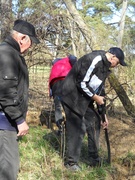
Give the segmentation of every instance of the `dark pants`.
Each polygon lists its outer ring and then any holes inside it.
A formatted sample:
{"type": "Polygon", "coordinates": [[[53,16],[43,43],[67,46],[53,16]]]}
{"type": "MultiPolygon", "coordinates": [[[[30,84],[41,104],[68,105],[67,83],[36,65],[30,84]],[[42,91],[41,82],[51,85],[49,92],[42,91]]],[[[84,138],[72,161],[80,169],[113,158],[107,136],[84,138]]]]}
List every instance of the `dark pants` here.
{"type": "Polygon", "coordinates": [[[61,119],[63,119],[62,111],[62,107],[61,102],[59,98],[59,91],[61,87],[62,81],[63,80],[60,80],[56,82],[52,87],[52,93],[54,101],[55,115],[55,122],[56,122],[61,119]]]}
{"type": "Polygon", "coordinates": [[[88,108],[85,115],[85,120],[86,130],[88,138],[88,153],[89,157],[98,158],[99,145],[100,129],[100,124],[101,124],[99,115],[98,114],[93,108],[88,108]]]}
{"type": "Polygon", "coordinates": [[[66,128],[67,152],[66,154],[67,162],[72,163],[78,163],[80,156],[82,144],[83,139],[86,132],[87,132],[88,138],[88,149],[89,157],[92,157],[90,156],[97,158],[98,154],[99,143],[100,125],[100,120],[98,115],[93,108],[88,108],[84,118],[76,114],[70,109],[65,105],[63,105],[64,107],[66,118],[66,128]]]}
{"type": "Polygon", "coordinates": [[[17,176],[19,169],[19,153],[18,149],[17,134],[15,131],[0,130],[0,180],[17,180],[17,176]]]}

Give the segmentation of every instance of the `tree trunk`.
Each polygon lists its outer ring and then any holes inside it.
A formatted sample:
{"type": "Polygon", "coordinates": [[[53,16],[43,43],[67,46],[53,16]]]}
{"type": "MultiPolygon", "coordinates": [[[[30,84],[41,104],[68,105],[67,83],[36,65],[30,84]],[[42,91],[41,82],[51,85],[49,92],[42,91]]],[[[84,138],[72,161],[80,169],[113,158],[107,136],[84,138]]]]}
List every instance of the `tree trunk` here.
{"type": "Polygon", "coordinates": [[[0,29],[1,27],[0,32],[0,37],[1,35],[0,39],[3,40],[4,40],[8,33],[9,33],[10,27],[11,26],[9,26],[12,21],[12,10],[11,6],[12,4],[12,0],[0,0],[0,16],[1,14],[0,19],[1,26],[0,29]]]}
{"type": "Polygon", "coordinates": [[[74,25],[75,23],[73,21],[69,20],[69,23],[71,31],[72,45],[73,53],[77,58],[76,44],[75,46],[74,39],[74,25]]]}
{"type": "Polygon", "coordinates": [[[133,117],[135,117],[135,108],[132,104],[125,91],[121,84],[119,82],[115,75],[115,74],[112,73],[108,78],[110,84],[113,88],[117,94],[125,109],[128,114],[129,115],[133,117]]]}
{"type": "Polygon", "coordinates": [[[70,14],[74,20],[77,25],[83,36],[90,48],[92,51],[92,39],[91,32],[89,28],[85,23],[82,17],[81,17],[74,4],[72,1],[73,0],[63,0],[63,1],[67,8],[70,14]]]}
{"type": "Polygon", "coordinates": [[[121,49],[122,45],[122,41],[124,32],[125,20],[127,5],[127,0],[123,0],[122,13],[121,15],[120,26],[118,38],[118,47],[120,47],[121,49]]]}

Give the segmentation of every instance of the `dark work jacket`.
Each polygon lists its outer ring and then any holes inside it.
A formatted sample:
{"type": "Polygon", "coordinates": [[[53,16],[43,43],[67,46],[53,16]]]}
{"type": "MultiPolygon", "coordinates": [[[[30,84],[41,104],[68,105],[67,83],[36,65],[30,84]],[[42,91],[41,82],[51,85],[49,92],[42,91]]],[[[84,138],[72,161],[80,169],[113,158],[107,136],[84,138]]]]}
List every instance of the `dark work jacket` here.
{"type": "Polygon", "coordinates": [[[10,36],[5,39],[5,40],[0,46],[0,111],[3,111],[11,122],[11,123],[15,124],[21,122],[26,119],[26,114],[28,107],[28,89],[29,83],[27,66],[26,65],[25,60],[20,53],[20,48],[18,43],[10,36]]]}
{"type": "Polygon", "coordinates": [[[63,84],[61,90],[61,99],[63,103],[67,105],[70,109],[76,113],[81,116],[84,116],[85,113],[92,99],[91,99],[94,94],[100,94],[104,85],[106,79],[110,73],[109,67],[110,69],[111,64],[107,59],[105,55],[106,51],[93,51],[93,52],[83,56],[78,61],[71,70],[63,82],[63,84]]]}

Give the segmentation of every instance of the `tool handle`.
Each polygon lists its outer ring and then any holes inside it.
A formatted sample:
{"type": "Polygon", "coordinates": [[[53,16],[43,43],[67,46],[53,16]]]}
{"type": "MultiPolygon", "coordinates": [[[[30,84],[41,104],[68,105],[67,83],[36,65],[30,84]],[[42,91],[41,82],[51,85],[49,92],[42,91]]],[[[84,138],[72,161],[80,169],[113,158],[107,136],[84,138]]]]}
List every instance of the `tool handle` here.
{"type": "Polygon", "coordinates": [[[102,118],[102,121],[105,122],[105,118],[106,110],[105,105],[106,107],[106,99],[104,99],[104,104],[98,106],[98,111],[102,118]]]}

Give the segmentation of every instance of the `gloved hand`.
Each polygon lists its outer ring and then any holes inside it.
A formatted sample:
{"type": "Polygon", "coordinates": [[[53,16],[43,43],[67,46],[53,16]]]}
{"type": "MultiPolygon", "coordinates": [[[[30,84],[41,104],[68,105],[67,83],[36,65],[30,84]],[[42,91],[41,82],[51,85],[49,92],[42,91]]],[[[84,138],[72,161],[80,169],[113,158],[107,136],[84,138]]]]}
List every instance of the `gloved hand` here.
{"type": "Polygon", "coordinates": [[[59,129],[61,129],[62,121],[63,123],[64,119],[58,119],[60,120],[56,121],[56,124],[59,129]]]}
{"type": "Polygon", "coordinates": [[[100,105],[97,105],[98,111],[98,112],[100,115],[105,114],[106,114],[106,100],[104,98],[104,104],[100,105]]]}
{"type": "Polygon", "coordinates": [[[98,105],[98,112],[100,115],[104,113],[104,107],[105,109],[104,105],[105,104],[101,105],[98,105]]]}

